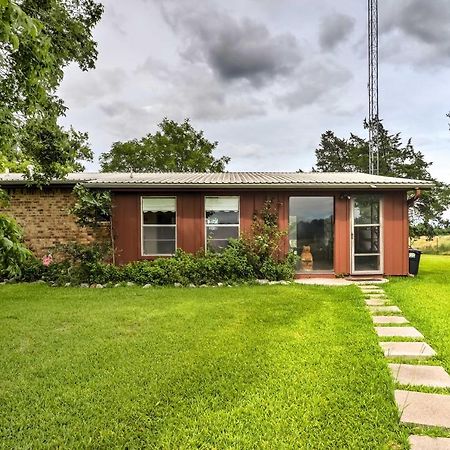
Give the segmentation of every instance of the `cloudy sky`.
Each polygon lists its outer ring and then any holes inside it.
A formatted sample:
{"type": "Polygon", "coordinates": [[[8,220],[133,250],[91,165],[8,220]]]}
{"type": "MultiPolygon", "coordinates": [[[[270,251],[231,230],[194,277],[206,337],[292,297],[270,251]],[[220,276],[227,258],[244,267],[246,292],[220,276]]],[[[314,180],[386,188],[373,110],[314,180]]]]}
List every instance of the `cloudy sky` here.
{"type": "MultiPolygon", "coordinates": [[[[112,142],[138,138],[154,130],[164,116],[180,121],[189,116],[195,128],[204,130],[207,138],[219,141],[218,154],[232,156],[228,170],[310,170],[314,163],[314,152],[324,131],[333,130],[342,138],[353,132],[364,135],[362,123],[367,111],[366,1],[356,0],[210,0],[104,0],[105,13],[94,34],[98,43],[99,55],[96,70],[84,73],[76,67],[68,67],[60,92],[69,108],[64,123],[89,132],[91,144],[97,156],[110,148],[112,142]]],[[[446,114],[450,109],[450,0],[380,0],[380,114],[387,128],[413,138],[413,142],[433,163],[432,175],[450,182],[450,134],[446,114]]],[[[88,166],[89,171],[99,169],[96,163],[88,166]]]]}

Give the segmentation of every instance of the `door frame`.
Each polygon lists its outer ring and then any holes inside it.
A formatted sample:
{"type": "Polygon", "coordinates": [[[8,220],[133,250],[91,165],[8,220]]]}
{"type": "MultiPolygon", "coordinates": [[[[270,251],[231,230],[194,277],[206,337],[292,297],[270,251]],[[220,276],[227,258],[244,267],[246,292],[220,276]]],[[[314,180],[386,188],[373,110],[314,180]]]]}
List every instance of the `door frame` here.
{"type": "MultiPolygon", "coordinates": [[[[380,249],[379,253],[380,259],[380,266],[379,270],[355,270],[355,262],[354,239],[354,202],[355,198],[359,195],[355,195],[351,196],[350,203],[350,266],[352,275],[379,275],[384,273],[384,200],[383,196],[379,195],[379,224],[378,224],[380,231],[380,249]]],[[[372,194],[360,194],[363,195],[374,195],[372,194]]],[[[367,224],[368,226],[377,224],[367,224]]],[[[377,255],[374,252],[373,255],[377,255]]],[[[370,253],[367,255],[371,255],[370,253]]]]}

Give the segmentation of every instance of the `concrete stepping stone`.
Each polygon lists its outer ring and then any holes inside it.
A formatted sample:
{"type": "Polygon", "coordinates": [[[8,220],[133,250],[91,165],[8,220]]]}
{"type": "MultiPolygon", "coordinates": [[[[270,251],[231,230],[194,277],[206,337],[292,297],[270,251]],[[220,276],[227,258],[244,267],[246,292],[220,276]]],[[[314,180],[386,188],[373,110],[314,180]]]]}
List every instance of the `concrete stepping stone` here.
{"type": "Polygon", "coordinates": [[[387,300],[379,299],[366,299],[365,302],[366,305],[371,306],[381,306],[385,305],[386,301],[387,300]]]}
{"type": "Polygon", "coordinates": [[[446,395],[425,393],[400,390],[395,390],[394,394],[398,409],[401,413],[400,421],[405,424],[421,425],[439,427],[450,428],[450,395],[446,395]]]}
{"type": "Polygon", "coordinates": [[[425,436],[411,435],[409,438],[409,443],[411,447],[411,450],[450,450],[450,438],[434,437],[425,436]]]}
{"type": "Polygon", "coordinates": [[[410,322],[404,317],[402,316],[373,316],[372,319],[374,324],[405,324],[410,322]]]}
{"type": "Polygon", "coordinates": [[[416,365],[400,364],[388,364],[394,379],[399,383],[405,385],[412,385],[443,388],[450,388],[450,376],[443,367],[439,366],[416,365]]]}
{"type": "Polygon", "coordinates": [[[396,358],[417,359],[424,359],[432,357],[436,355],[436,353],[427,343],[423,342],[379,342],[379,344],[382,348],[386,357],[396,358]]]}
{"type": "Polygon", "coordinates": [[[377,288],[378,289],[369,289],[361,288],[361,291],[365,294],[384,294],[386,293],[382,290],[377,288]]]}
{"type": "Polygon", "coordinates": [[[387,298],[387,295],[383,294],[378,294],[380,293],[374,294],[370,293],[369,295],[369,293],[364,295],[366,296],[364,297],[369,298],[387,298]]]}
{"type": "Polygon", "coordinates": [[[395,337],[416,338],[423,338],[424,336],[414,327],[408,326],[403,327],[375,327],[375,330],[378,336],[383,337],[395,337]]]}
{"type": "Polygon", "coordinates": [[[396,306],[370,306],[368,307],[371,313],[388,312],[398,313],[402,311],[396,306]]]}

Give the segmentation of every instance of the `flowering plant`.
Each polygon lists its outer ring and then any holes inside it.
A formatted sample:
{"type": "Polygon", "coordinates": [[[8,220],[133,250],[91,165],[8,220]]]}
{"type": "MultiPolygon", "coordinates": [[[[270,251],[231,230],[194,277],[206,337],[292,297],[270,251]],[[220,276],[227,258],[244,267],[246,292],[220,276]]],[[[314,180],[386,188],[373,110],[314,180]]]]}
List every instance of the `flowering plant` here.
{"type": "Polygon", "coordinates": [[[42,259],[42,262],[45,267],[47,267],[53,262],[53,258],[51,254],[47,254],[49,255],[45,255],[42,259]]]}

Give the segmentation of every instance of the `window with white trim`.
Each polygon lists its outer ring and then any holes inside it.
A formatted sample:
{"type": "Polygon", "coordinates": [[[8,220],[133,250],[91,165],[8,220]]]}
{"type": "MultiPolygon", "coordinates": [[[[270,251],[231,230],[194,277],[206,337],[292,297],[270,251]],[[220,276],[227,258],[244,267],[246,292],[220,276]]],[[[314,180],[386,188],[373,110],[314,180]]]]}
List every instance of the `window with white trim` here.
{"type": "Polygon", "coordinates": [[[142,197],[142,255],[147,256],[155,256],[174,255],[176,248],[176,197],[142,197]]]}
{"type": "Polygon", "coordinates": [[[226,247],[230,239],[237,239],[239,236],[239,196],[222,196],[214,197],[205,197],[206,242],[206,246],[207,250],[219,251],[226,247]]]}

